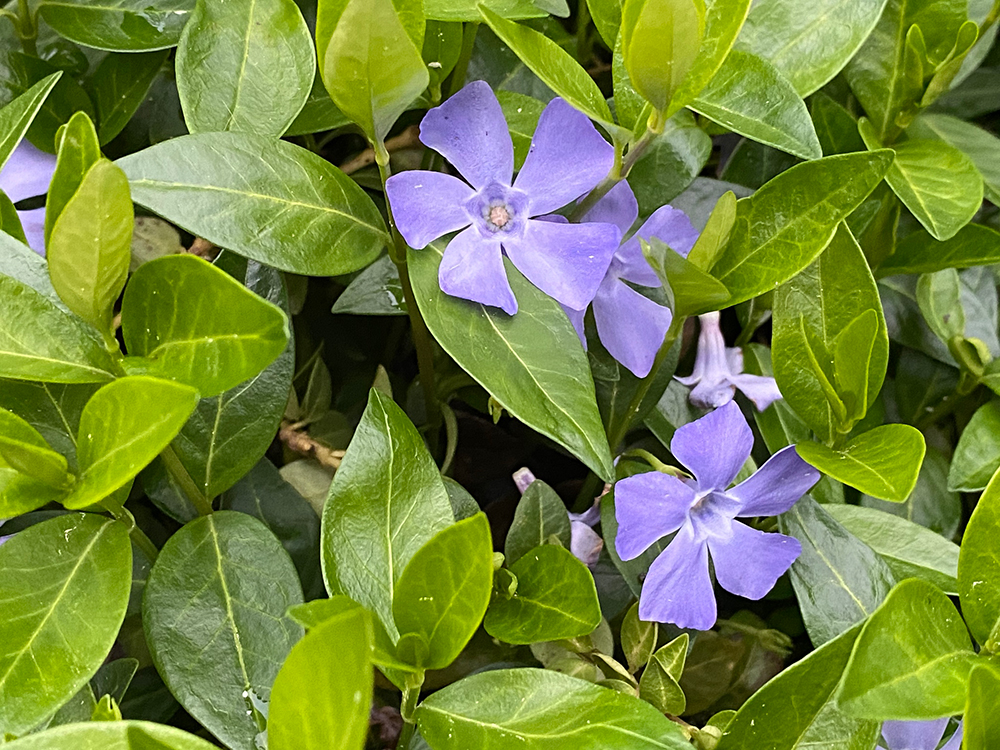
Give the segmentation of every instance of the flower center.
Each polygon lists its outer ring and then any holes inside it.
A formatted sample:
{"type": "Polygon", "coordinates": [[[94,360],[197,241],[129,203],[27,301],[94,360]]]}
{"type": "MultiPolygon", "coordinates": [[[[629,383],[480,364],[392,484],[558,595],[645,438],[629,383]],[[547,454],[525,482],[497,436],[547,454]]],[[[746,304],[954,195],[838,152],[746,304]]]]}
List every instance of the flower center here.
{"type": "Polygon", "coordinates": [[[499,228],[503,228],[509,221],[511,217],[507,208],[502,205],[496,205],[490,207],[488,218],[490,223],[499,228]]]}

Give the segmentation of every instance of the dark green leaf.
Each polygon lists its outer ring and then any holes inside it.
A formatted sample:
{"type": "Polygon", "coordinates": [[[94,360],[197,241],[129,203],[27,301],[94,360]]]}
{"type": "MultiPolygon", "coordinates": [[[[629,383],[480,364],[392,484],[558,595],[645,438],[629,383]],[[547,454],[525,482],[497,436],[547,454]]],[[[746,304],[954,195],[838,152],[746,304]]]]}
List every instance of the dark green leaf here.
{"type": "Polygon", "coordinates": [[[634,673],[646,665],[653,653],[656,646],[658,635],[658,624],[654,622],[648,622],[640,620],[638,614],[638,601],[628,609],[622,623],[620,636],[622,648],[625,654],[630,672],[634,673]]]}
{"type": "Polygon", "coordinates": [[[692,114],[682,110],[667,120],[664,130],[653,142],[629,172],[628,181],[634,192],[639,205],[640,216],[646,216],[672,200],[687,188],[704,167],[711,153],[712,139],[696,124],[692,114]]]}
{"type": "Polygon", "coordinates": [[[545,107],[544,103],[533,97],[510,91],[497,91],[496,93],[509,129],[514,148],[514,170],[519,170],[523,164],[529,150],[534,132],[539,118],[545,107]]]}
{"type": "Polygon", "coordinates": [[[912,233],[902,240],[894,253],[877,268],[880,277],[904,273],[928,273],[950,268],[964,268],[981,265],[990,265],[1000,262],[1000,233],[990,228],[977,224],[968,224],[960,229],[953,237],[942,242],[937,240],[928,232],[923,230],[912,233]]]}
{"type": "Polygon", "coordinates": [[[727,162],[721,176],[726,180],[754,189],[758,189],[778,175],[801,161],[801,160],[783,151],[764,145],[752,140],[744,138],[740,142],[727,162]]]}
{"type": "Polygon", "coordinates": [[[938,450],[929,445],[916,485],[908,499],[902,503],[891,503],[862,495],[861,505],[878,509],[916,523],[941,535],[947,539],[951,539],[958,528],[962,513],[960,496],[956,493],[950,492],[947,487],[948,459],[938,450]]]}
{"type": "Polygon", "coordinates": [[[16,413],[32,425],[56,451],[66,457],[70,471],[75,473],[77,469],[76,444],[79,420],[86,403],[97,389],[97,385],[60,385],[22,381],[2,381],[0,385],[0,406],[16,413]]]}
{"type": "Polygon", "coordinates": [[[72,476],[67,474],[68,465],[65,457],[53,450],[41,434],[24,419],[10,411],[0,408],[0,457],[11,467],[57,489],[67,489],[72,481],[72,476]]]}
{"type": "Polygon", "coordinates": [[[331,99],[319,75],[316,75],[309,95],[304,106],[298,115],[285,132],[285,136],[295,136],[339,129],[351,124],[351,120],[338,109],[331,99]]]}
{"type": "Polygon", "coordinates": [[[1000,463],[1000,401],[991,401],[978,409],[963,431],[956,446],[948,476],[948,490],[973,493],[986,487],[1000,463]]]}
{"type": "Polygon", "coordinates": [[[840,154],[866,150],[858,131],[856,120],[842,105],[822,92],[818,92],[810,99],[811,113],[817,134],[825,155],[840,154]]]}
{"type": "Polygon", "coordinates": [[[994,475],[975,508],[963,537],[958,569],[959,590],[963,613],[969,628],[977,640],[991,653],[996,653],[1000,645],[1000,557],[997,547],[997,536],[1000,531],[1000,480],[994,475]]]}
{"type": "Polygon", "coordinates": [[[61,35],[79,44],[109,51],[138,52],[164,49],[175,45],[195,6],[194,0],[105,0],[98,2],[81,2],[77,0],[45,0],[40,4],[40,16],[61,35]]]}
{"type": "Polygon", "coordinates": [[[5,106],[0,111],[0,161],[0,170],[5,164],[23,137],[42,106],[46,98],[58,81],[63,72],[58,71],[42,79],[28,90],[5,106]]]}
{"type": "Polygon", "coordinates": [[[689,646],[689,637],[687,633],[682,634],[655,652],[643,672],[640,681],[639,692],[640,698],[649,702],[665,714],[679,715],[684,713],[686,708],[686,698],[678,682],[682,674],[689,646]]]}
{"type": "Polygon", "coordinates": [[[555,537],[564,547],[569,548],[571,539],[571,529],[566,507],[561,499],[550,486],[540,480],[535,480],[525,491],[517,506],[512,523],[506,537],[504,552],[507,564],[511,565],[533,549],[548,542],[551,537],[555,537]]]}
{"type": "Polygon", "coordinates": [[[134,54],[110,53],[101,62],[87,84],[87,89],[94,102],[98,120],[98,133],[101,145],[107,144],[122,131],[146,97],[152,83],[168,55],[166,51],[134,54]]]}
{"type": "Polygon", "coordinates": [[[335,302],[331,311],[336,314],[373,315],[407,315],[407,310],[397,267],[389,256],[385,254],[356,276],[335,302]]]}

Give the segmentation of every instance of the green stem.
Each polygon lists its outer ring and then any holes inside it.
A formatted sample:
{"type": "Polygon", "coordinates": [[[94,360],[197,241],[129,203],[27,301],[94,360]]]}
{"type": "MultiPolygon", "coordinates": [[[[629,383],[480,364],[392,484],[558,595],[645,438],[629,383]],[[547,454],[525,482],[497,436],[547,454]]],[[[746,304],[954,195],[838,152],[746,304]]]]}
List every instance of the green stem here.
{"type": "Polygon", "coordinates": [[[631,169],[634,165],[663,129],[660,126],[659,131],[649,126],[643,136],[629,148],[627,153],[622,154],[623,146],[615,142],[615,161],[609,173],[578,205],[570,215],[570,221],[578,221],[602,198],[616,185],[627,177],[631,169]]]}
{"type": "Polygon", "coordinates": [[[470,61],[473,53],[475,40],[479,26],[479,22],[468,22],[463,29],[463,37],[459,57],[448,81],[448,85],[445,96],[447,98],[455,94],[464,86],[470,61]]]}
{"type": "Polygon", "coordinates": [[[414,714],[419,701],[419,697],[424,678],[423,673],[418,675],[409,676],[403,690],[400,713],[404,723],[397,745],[397,750],[407,750],[416,728],[415,718],[414,714]]]}
{"type": "Polygon", "coordinates": [[[19,22],[19,34],[25,52],[32,56],[37,56],[37,49],[36,40],[38,31],[27,0],[18,0],[19,22]]]}
{"type": "Polygon", "coordinates": [[[591,16],[589,8],[588,0],[578,0],[576,27],[577,51],[577,60],[586,68],[592,56],[592,50],[589,40],[588,32],[591,20],[591,16]]]}
{"type": "Polygon", "coordinates": [[[159,550],[142,529],[137,525],[133,525],[130,531],[130,537],[132,541],[143,553],[150,563],[154,563],[157,559],[159,550]]]}
{"type": "Polygon", "coordinates": [[[169,445],[159,454],[168,471],[180,487],[199,515],[204,516],[211,515],[213,511],[212,503],[201,491],[180,460],[172,446],[169,445]]]}

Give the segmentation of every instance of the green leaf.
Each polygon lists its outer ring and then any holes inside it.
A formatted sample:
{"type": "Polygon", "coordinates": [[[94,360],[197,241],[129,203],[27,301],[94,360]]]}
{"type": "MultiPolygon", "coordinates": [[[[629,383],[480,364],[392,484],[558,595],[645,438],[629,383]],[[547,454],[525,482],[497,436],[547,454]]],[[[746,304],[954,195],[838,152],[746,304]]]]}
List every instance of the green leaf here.
{"type": "Polygon", "coordinates": [[[98,136],[91,118],[84,112],[78,112],[71,117],[62,131],[58,144],[58,158],[46,200],[44,235],[47,244],[57,220],[67,205],[78,191],[85,177],[96,163],[102,158],[98,136]]]}
{"type": "Polygon", "coordinates": [[[195,6],[194,0],[103,0],[99,2],[81,2],[77,0],[44,0],[39,9],[41,17],[62,36],[78,44],[108,51],[139,52],[164,49],[175,45],[195,6]]]}
{"type": "Polygon", "coordinates": [[[728,160],[720,176],[724,179],[754,189],[758,189],[778,175],[801,161],[799,158],[749,139],[744,138],[738,144],[732,155],[728,160]]]}
{"type": "Polygon", "coordinates": [[[733,50],[728,56],[719,71],[688,107],[727,128],[747,137],[804,159],[817,159],[822,156],[822,151],[805,103],[792,86],[771,64],[751,53],[733,50]]]}
{"type": "Polygon", "coordinates": [[[883,557],[897,581],[913,577],[921,578],[937,586],[947,593],[956,594],[959,553],[959,547],[948,539],[922,526],[887,512],[868,507],[830,504],[825,508],[840,524],[883,557]]]}
{"type": "Polygon", "coordinates": [[[979,407],[959,437],[948,476],[948,489],[952,491],[973,492],[984,489],[989,483],[1000,462],[1000,401],[993,400],[979,407]]]}
{"type": "Polygon", "coordinates": [[[654,236],[647,242],[640,240],[647,261],[661,279],[670,299],[670,306],[675,315],[682,316],[701,314],[721,309],[725,306],[730,297],[728,289],[715,278],[698,267],[654,236]]]}
{"type": "Polygon", "coordinates": [[[408,34],[391,0],[349,0],[334,24],[320,23],[317,30],[317,50],[322,79],[336,106],[363,130],[372,143],[381,143],[396,120],[424,90],[429,82],[429,75],[418,48],[408,34]]]}
{"type": "MultiPolygon", "coordinates": [[[[896,157],[885,176],[886,181],[904,204],[935,238],[941,240],[949,239],[971,220],[981,206],[983,198],[983,179],[970,158],[954,147],[940,141],[915,139],[894,146],[896,157]]],[[[859,130],[870,150],[880,148],[872,126],[863,118],[859,123],[859,130]]]]}
{"type": "Polygon", "coordinates": [[[145,721],[116,721],[112,722],[77,723],[26,736],[9,745],[13,750],[64,750],[70,748],[74,750],[212,750],[215,746],[204,740],[174,727],[145,721]]]}
{"type": "Polygon", "coordinates": [[[825,155],[840,154],[866,150],[859,133],[856,120],[846,108],[826,94],[819,92],[810,99],[811,113],[817,134],[825,155]]]}
{"type": "Polygon", "coordinates": [[[958,567],[958,582],[962,611],[969,628],[978,642],[990,653],[996,653],[1000,646],[1000,558],[997,548],[997,535],[1000,531],[1000,481],[995,474],[983,493],[970,519],[963,537],[958,567]]]}
{"type": "Polygon", "coordinates": [[[799,443],[796,448],[802,458],[826,474],[873,497],[898,502],[905,500],[914,488],[925,450],[923,435],[912,426],[899,424],[885,424],[849,439],[841,448],[833,449],[818,443],[799,443]]]}
{"type": "Polygon", "coordinates": [[[569,548],[571,540],[571,527],[566,507],[556,492],[546,483],[537,479],[528,486],[517,505],[511,525],[506,537],[504,551],[507,564],[511,565],[533,549],[548,542],[551,537],[555,537],[565,548],[569,548]]]}
{"type": "Polygon", "coordinates": [[[455,660],[479,627],[489,603],[493,577],[493,553],[489,524],[484,513],[477,514],[441,530],[415,553],[395,584],[392,605],[394,619],[402,639],[416,633],[427,646],[425,661],[414,666],[429,669],[444,669],[455,660]]]}
{"type": "Polygon", "coordinates": [[[623,0],[621,36],[624,61],[633,87],[660,112],[666,111],[697,57],[705,30],[705,0],[623,0]]]}
{"type": "Polygon", "coordinates": [[[220,131],[234,131],[274,137],[282,135],[304,106],[311,89],[316,68],[316,59],[309,30],[294,0],[239,0],[223,3],[204,1],[198,4],[179,41],[176,57],[177,88],[188,130],[192,133],[220,131]]]}
{"type": "Polygon", "coordinates": [[[764,0],[754,4],[738,40],[737,48],[757,55],[770,63],[791,82],[798,93],[804,97],[818,90],[832,79],[852,58],[877,24],[887,0],[859,0],[853,3],[837,0],[803,3],[792,0],[764,0]]]}
{"type": "Polygon", "coordinates": [[[335,314],[376,315],[407,315],[407,308],[397,267],[389,255],[384,255],[358,274],[336,300],[331,311],[335,314]]]}
{"type": "Polygon", "coordinates": [[[18,145],[41,108],[45,100],[62,75],[61,70],[42,79],[27,91],[0,109],[0,159],[0,170],[5,165],[10,156],[18,145]]]}
{"type": "Polygon", "coordinates": [[[655,652],[641,675],[639,689],[639,696],[665,714],[679,715],[684,713],[686,708],[686,698],[678,683],[684,667],[689,645],[689,637],[687,633],[682,634],[655,652]]]}
{"type": "MultiPolygon", "coordinates": [[[[947,478],[949,462],[941,452],[932,446],[928,446],[915,489],[904,503],[891,503],[862,495],[861,502],[862,506],[878,509],[916,523],[939,534],[947,539],[951,539],[957,530],[962,516],[961,500],[958,493],[950,492],[947,487],[947,478]]],[[[900,360],[900,367],[907,366],[911,362],[900,360]]]]}
{"type": "Polygon", "coordinates": [[[733,191],[727,191],[718,200],[709,216],[706,224],[688,255],[687,260],[698,268],[705,271],[711,271],[719,256],[728,243],[736,217],[737,200],[733,191]]]}
{"type": "Polygon", "coordinates": [[[988,750],[1000,742],[1000,719],[996,711],[996,697],[1000,692],[1000,671],[990,663],[983,663],[974,667],[970,675],[968,699],[963,717],[964,725],[963,746],[968,750],[988,750]]]}
{"type": "Polygon", "coordinates": [[[654,622],[648,622],[640,620],[638,614],[638,601],[627,610],[621,626],[621,645],[627,661],[630,672],[635,673],[647,663],[655,651],[658,635],[658,624],[654,622]]]}
{"type": "Polygon", "coordinates": [[[51,715],[93,677],[114,643],[125,615],[131,583],[131,550],[125,525],[95,515],[74,513],[62,515],[25,529],[0,547],[0,604],[5,614],[0,621],[0,641],[4,646],[0,662],[0,731],[15,735],[24,734],[51,715]]]}
{"type": "Polygon", "coordinates": [[[909,579],[897,585],[865,624],[857,640],[837,697],[840,708],[851,715],[880,720],[925,720],[958,713],[964,711],[967,681],[976,658],[960,615],[946,595],[930,583],[916,579],[909,579]]]}
{"type": "Polygon", "coordinates": [[[118,162],[129,178],[134,201],[206,240],[278,269],[308,275],[327,276],[347,273],[364,268],[380,254],[388,239],[384,222],[372,201],[356,183],[324,159],[292,143],[241,133],[205,133],[172,139],[129,156],[118,162]]]}
{"type": "Polygon", "coordinates": [[[135,273],[126,291],[122,306],[123,333],[130,354],[145,359],[132,367],[191,385],[208,397],[217,395],[257,375],[276,359],[286,347],[289,335],[287,318],[279,307],[261,298],[224,272],[195,255],[174,255],[147,262],[135,273]]]}
{"type": "Polygon", "coordinates": [[[112,359],[98,333],[78,318],[65,312],[53,301],[27,284],[9,277],[0,275],[0,298],[5,300],[4,316],[0,321],[0,377],[47,382],[70,383],[102,382],[112,379],[112,359]]]}
{"type": "Polygon", "coordinates": [[[510,91],[497,91],[496,94],[509,129],[514,149],[514,165],[515,171],[520,169],[528,153],[536,126],[545,104],[536,98],[510,91]]]}
{"type": "Polygon", "coordinates": [[[996,205],[1000,205],[1000,139],[987,131],[972,124],[948,115],[926,114],[917,119],[908,132],[915,138],[936,138],[960,150],[971,160],[983,178],[986,198],[996,205]]]}
{"type": "Polygon", "coordinates": [[[525,26],[506,20],[486,7],[481,5],[482,16],[493,31],[539,78],[568,103],[602,125],[613,136],[627,139],[630,134],[623,128],[615,124],[606,101],[595,81],[573,57],[556,43],[541,33],[525,26]]]}
{"type": "Polygon", "coordinates": [[[468,677],[432,694],[417,707],[416,718],[421,734],[435,750],[457,750],[474,747],[483,750],[646,750],[688,750],[691,746],[680,728],[644,701],[553,671],[538,669],[512,669],[486,672],[468,677]]]}
{"type": "Polygon", "coordinates": [[[194,409],[199,395],[194,389],[174,382],[141,376],[122,377],[102,387],[89,400],[81,415],[77,444],[79,472],[79,479],[63,503],[70,509],[84,508],[99,502],[129,482],[170,443],[194,409]]]}
{"type": "Polygon", "coordinates": [[[843,714],[836,705],[834,695],[861,629],[860,623],[826,643],[780,673],[753,694],[742,706],[726,728],[716,750],[739,750],[766,746],[772,750],[807,750],[816,746],[847,749],[872,747],[879,735],[880,724],[874,721],[854,719],[843,714]]]}
{"type": "Polygon", "coordinates": [[[109,143],[124,129],[146,97],[152,84],[168,55],[166,50],[145,53],[109,53],[100,63],[87,83],[87,90],[94,102],[97,114],[98,134],[101,145],[109,143]]]}
{"type": "Polygon", "coordinates": [[[69,471],[77,472],[76,445],[79,420],[86,403],[97,389],[98,385],[60,385],[9,380],[0,382],[0,406],[17,414],[31,424],[54,450],[66,457],[69,471]]]}
{"type": "Polygon", "coordinates": [[[870,615],[887,595],[894,582],[891,571],[879,555],[845,529],[811,497],[804,497],[778,519],[781,532],[798,538],[802,546],[802,554],[792,565],[790,575],[810,638],[816,647],[833,639],[870,615]]]}
{"type": "Polygon", "coordinates": [[[331,595],[344,593],[376,614],[394,642],[400,638],[393,616],[393,589],[407,565],[421,547],[453,522],[451,507],[437,468],[420,435],[401,409],[381,392],[373,388],[369,394],[368,405],[333,481],[323,513],[321,542],[324,580],[331,595]]]}
{"type": "Polygon", "coordinates": [[[0,408],[0,456],[9,466],[42,482],[56,489],[67,489],[73,480],[72,476],[68,474],[68,465],[65,457],[53,450],[41,434],[26,421],[13,412],[0,408]]]}
{"type": "Polygon", "coordinates": [[[613,477],[614,471],[595,396],[589,365],[578,337],[560,305],[527,282],[510,264],[506,271],[519,304],[519,313],[511,317],[490,308],[443,294],[438,284],[438,269],[444,246],[437,242],[420,251],[408,250],[408,263],[418,306],[436,340],[504,409],[530,427],[563,445],[606,481],[613,477]]]}
{"type": "Polygon", "coordinates": [[[893,254],[877,268],[879,277],[899,274],[930,273],[950,268],[958,269],[982,265],[991,265],[1000,262],[1000,233],[993,229],[977,224],[967,224],[948,240],[938,241],[929,232],[922,230],[909,234],[901,241],[893,254]]]}
{"type": "Polygon", "coordinates": [[[594,24],[602,40],[609,50],[615,50],[621,24],[623,0],[587,0],[587,6],[594,24]]]}
{"type": "Polygon", "coordinates": [[[921,275],[917,284],[917,301],[924,320],[937,337],[947,344],[955,337],[964,337],[966,325],[964,310],[961,303],[961,282],[957,271],[951,267],[934,273],[921,275]]]}
{"type": "Polygon", "coordinates": [[[750,197],[738,201],[736,218],[729,244],[711,271],[733,294],[730,304],[736,304],[775,288],[800,272],[823,251],[835,235],[839,222],[846,218],[880,182],[891,162],[893,152],[887,150],[879,152],[839,155],[797,165],[778,176],[750,197]]]}
{"type": "MultiPolygon", "coordinates": [[[[502,17],[508,19],[519,19],[540,18],[549,14],[542,7],[542,2],[536,3],[531,0],[489,0],[485,3],[478,0],[424,0],[424,12],[428,20],[478,22],[483,20],[478,7],[484,5],[502,17]]],[[[556,14],[564,17],[568,15],[568,10],[556,14]]],[[[553,0],[551,5],[558,6],[558,0],[553,0]]]]}
{"type": "Polygon", "coordinates": [[[351,120],[338,109],[331,99],[324,85],[320,76],[315,76],[312,88],[304,106],[284,134],[288,137],[340,129],[351,124],[351,120]]]}
{"type": "Polygon", "coordinates": [[[7,235],[19,242],[26,245],[28,241],[25,235],[20,219],[13,202],[1,189],[0,191],[0,233],[7,235]]]}
{"type": "Polygon", "coordinates": [[[373,636],[370,615],[361,609],[356,609],[324,622],[312,630],[292,649],[274,682],[268,718],[268,747],[274,750],[326,750],[330,748],[361,750],[367,737],[373,685],[372,654],[373,636]]]}
{"type": "Polygon", "coordinates": [[[649,215],[684,191],[702,170],[707,162],[712,150],[712,139],[698,126],[692,114],[686,110],[677,113],[667,120],[663,132],[657,136],[629,172],[628,181],[634,192],[638,203],[640,216],[649,215]]]}
{"type": "Polygon", "coordinates": [[[510,572],[517,578],[517,591],[509,598],[495,596],[486,615],[484,626],[489,634],[507,643],[516,644],[527,644],[578,637],[592,633],[602,618],[593,577],[588,568],[563,547],[546,544],[536,548],[510,566],[510,572]]]}
{"type": "Polygon", "coordinates": [[[159,674],[186,711],[229,747],[252,750],[263,721],[254,703],[269,698],[273,682],[294,643],[302,636],[302,629],[284,615],[289,607],[303,600],[295,569],[279,542],[260,522],[242,513],[219,511],[186,524],[167,541],[153,566],[145,589],[142,618],[147,642],[159,674]]]}
{"type": "Polygon", "coordinates": [[[128,276],[134,220],[128,181],[123,172],[109,160],[101,159],[88,170],[74,194],[62,209],[46,242],[46,253],[52,285],[72,311],[99,330],[110,331],[114,305],[128,276]]]}

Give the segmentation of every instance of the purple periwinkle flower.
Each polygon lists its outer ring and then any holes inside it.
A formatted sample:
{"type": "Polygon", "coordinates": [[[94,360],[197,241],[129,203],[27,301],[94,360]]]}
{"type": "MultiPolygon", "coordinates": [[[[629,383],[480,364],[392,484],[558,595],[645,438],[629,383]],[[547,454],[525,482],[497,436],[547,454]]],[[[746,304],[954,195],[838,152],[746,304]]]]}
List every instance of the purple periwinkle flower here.
{"type": "Polygon", "coordinates": [[[732,401],[737,388],[741,391],[754,403],[758,410],[763,410],[782,397],[774,378],[743,373],[743,351],[738,348],[727,348],[721,331],[719,312],[712,312],[699,316],[700,330],[697,352],[693,371],[690,376],[675,378],[682,384],[693,387],[689,396],[690,402],[702,408],[717,408],[732,401]]]}
{"type": "Polygon", "coordinates": [[[406,171],[388,178],[386,192],[398,230],[409,245],[417,250],[452,231],[463,230],[448,243],[439,270],[439,284],[445,293],[500,308],[513,315],[518,308],[504,268],[504,256],[536,287],[570,308],[584,309],[594,297],[620,241],[620,230],[612,224],[541,221],[534,218],[556,211],[593,189],[608,173],[614,161],[613,147],[599,134],[588,118],[557,97],[548,104],[541,115],[525,163],[512,183],[514,159],[511,139],[500,105],[488,84],[477,80],[425,115],[420,127],[420,141],[443,155],[468,182],[440,172],[406,171]]]}
{"type": "MultiPolygon", "coordinates": [[[[14,151],[0,173],[0,187],[13,203],[46,194],[56,165],[56,157],[38,150],[27,141],[22,141],[14,151]]],[[[45,207],[17,212],[29,246],[37,252],[44,253],[44,227],[45,207]]]]}
{"type": "MultiPolygon", "coordinates": [[[[885,744],[879,746],[881,750],[935,750],[942,738],[949,722],[949,717],[927,721],[887,721],[883,723],[881,732],[885,744]]],[[[940,750],[960,750],[963,734],[963,727],[960,721],[958,726],[949,740],[940,750]]]]}
{"type": "Polygon", "coordinates": [[[656,471],[621,479],[615,486],[615,512],[619,527],[615,542],[617,553],[624,560],[634,559],[662,537],[677,531],[676,536],[650,566],[641,591],[639,615],[642,620],[675,623],[678,627],[706,630],[713,626],[718,616],[708,563],[710,553],[718,582],[725,590],[752,600],[761,599],[802,552],[798,540],[782,534],[761,532],[735,520],[742,517],[769,516],[785,512],[819,480],[819,472],[801,459],[792,445],[776,453],[751,477],[735,487],[728,488],[751,453],[754,435],[737,405],[732,402],[677,430],[671,442],[670,451],[695,477],[683,479],[656,471]]]}

